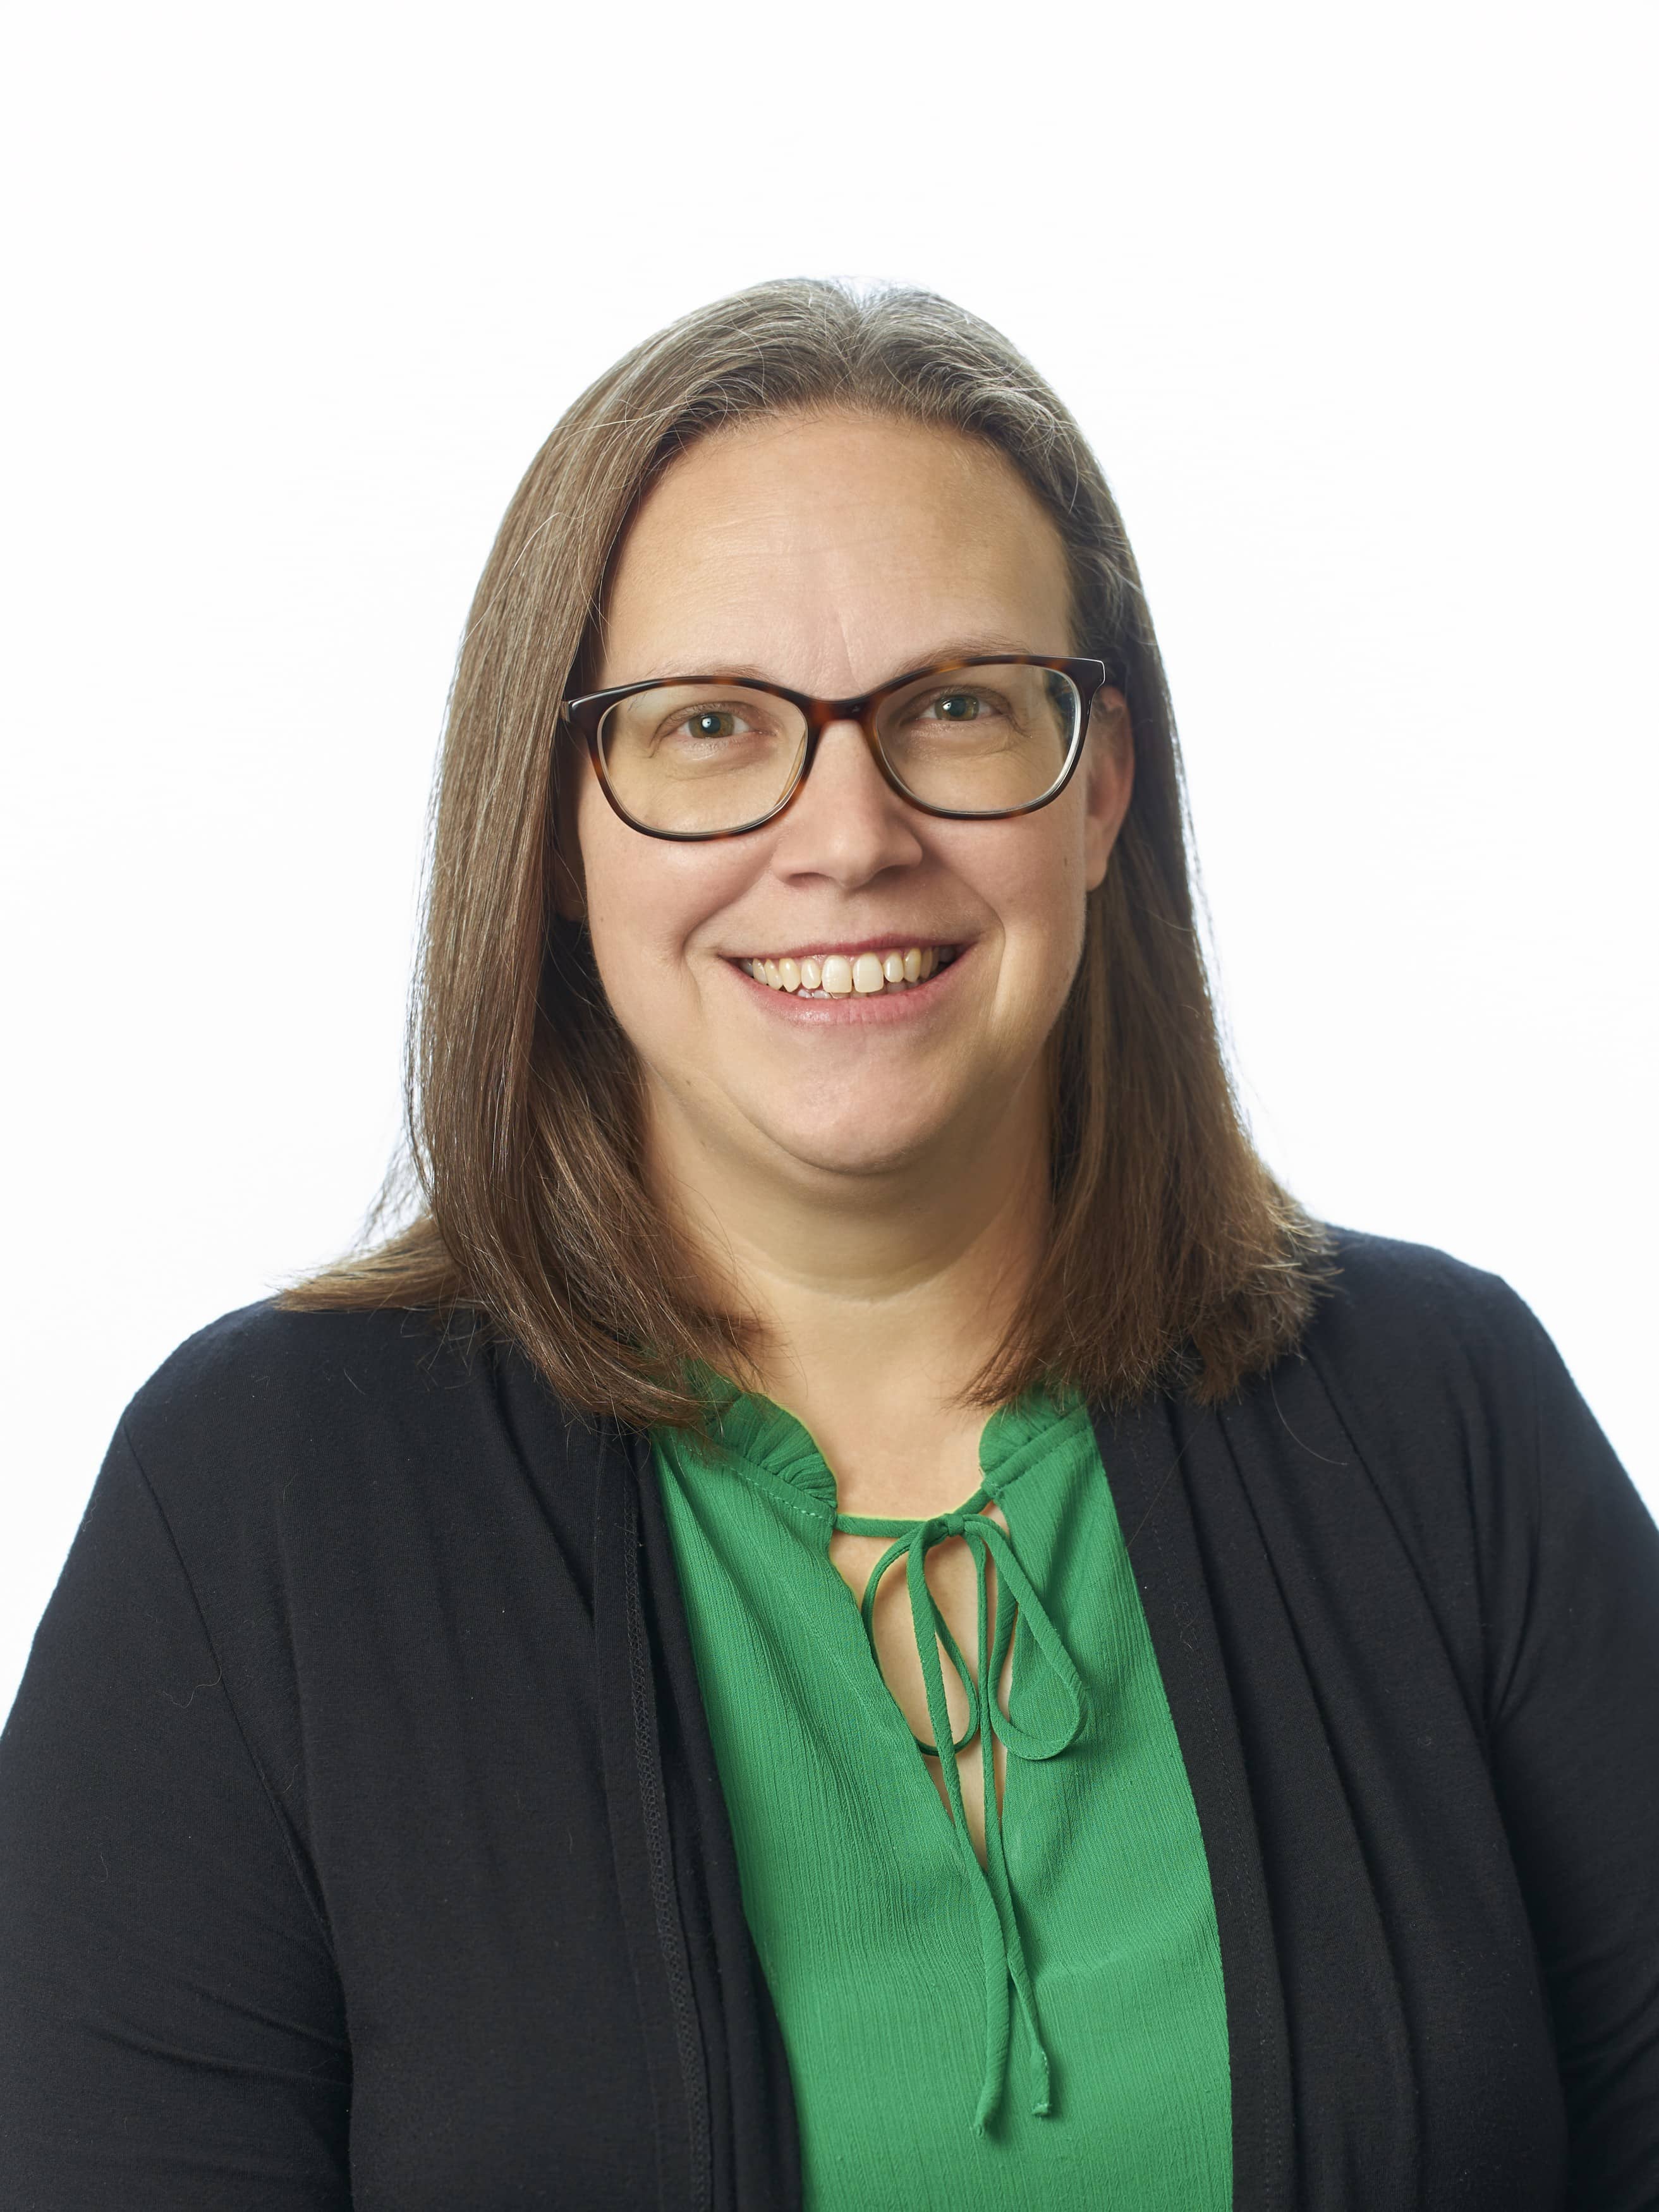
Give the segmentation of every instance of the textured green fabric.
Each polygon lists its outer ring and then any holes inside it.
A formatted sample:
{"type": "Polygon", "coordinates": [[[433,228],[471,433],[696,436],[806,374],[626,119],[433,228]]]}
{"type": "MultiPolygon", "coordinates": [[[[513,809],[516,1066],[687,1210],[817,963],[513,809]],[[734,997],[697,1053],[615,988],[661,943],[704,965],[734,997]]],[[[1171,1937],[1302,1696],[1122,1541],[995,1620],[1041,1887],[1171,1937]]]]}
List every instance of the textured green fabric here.
{"type": "MultiPolygon", "coordinates": [[[[1231,2203],[1231,2104],[1222,1971],[1206,1862],[1181,1753],[1086,1408],[1036,1395],[994,1413],[981,1438],[981,1489],[953,1514],[922,1522],[837,1517],[835,1480],[805,1427],[777,1405],[726,1387],[711,1448],[680,1431],[657,1431],[653,1449],[738,1861],[746,1912],[780,2017],[799,2107],[805,2202],[811,2212],[881,2212],[881,2208],[1218,2212],[1231,2203]],[[943,1804],[866,1635],[876,1574],[861,1613],[827,1551],[836,1526],[894,1539],[878,1570],[905,1574],[936,1741],[947,1730],[935,1612],[921,1568],[932,1544],[964,1534],[981,1569],[979,1644],[970,1662],[944,1630],[945,1656],[967,1684],[998,1680],[1012,1626],[1014,1652],[1007,1710],[988,1716],[1009,1750],[1000,1820],[988,1777],[985,1868],[963,1826],[954,1759],[942,1762],[957,1818],[943,1804]],[[987,1620],[986,1554],[997,1565],[999,1618],[987,1620]],[[981,1514],[988,1498],[1001,1507],[1009,1534],[981,1514]]],[[[991,1756],[973,1692],[969,1726],[991,1756]]]]}

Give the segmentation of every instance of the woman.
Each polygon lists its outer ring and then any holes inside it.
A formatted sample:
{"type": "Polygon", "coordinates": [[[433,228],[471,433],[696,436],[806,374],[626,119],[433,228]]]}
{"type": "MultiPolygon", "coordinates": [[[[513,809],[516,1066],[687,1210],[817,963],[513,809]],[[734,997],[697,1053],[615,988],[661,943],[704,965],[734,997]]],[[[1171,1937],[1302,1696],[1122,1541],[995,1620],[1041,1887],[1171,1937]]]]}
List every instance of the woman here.
{"type": "Polygon", "coordinates": [[[1504,1286],[1437,1255],[1310,1224],[1255,1158],[1230,1099],[1193,927],[1174,738],[1158,652],[1121,522],[1072,418],[1000,337],[939,300],[770,284],[689,317],[629,355],[559,425],[508,509],[462,647],[445,754],[411,1065],[413,1224],[278,1302],[226,1318],[180,1350],[129,1409],[40,1631],[4,1746],[7,2203],[69,2207],[947,2206],[1632,2208],[1659,2200],[1659,1538],[1539,1328],[1504,1286]]]}

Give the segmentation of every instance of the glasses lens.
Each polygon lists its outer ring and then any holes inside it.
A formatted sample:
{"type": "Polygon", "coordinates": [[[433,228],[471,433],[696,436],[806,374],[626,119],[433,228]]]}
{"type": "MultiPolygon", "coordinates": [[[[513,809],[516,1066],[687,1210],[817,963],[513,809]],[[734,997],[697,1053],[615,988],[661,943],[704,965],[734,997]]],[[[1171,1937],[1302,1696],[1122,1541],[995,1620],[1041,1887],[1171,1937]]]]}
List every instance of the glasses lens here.
{"type": "Polygon", "coordinates": [[[805,718],[787,701],[739,685],[661,684],[632,695],[610,707],[599,724],[599,745],[607,781],[623,811],[645,828],[685,835],[709,835],[736,830],[763,819],[782,800],[799,769],[806,735],[805,718]]]}
{"type": "Polygon", "coordinates": [[[881,707],[878,726],[885,760],[904,788],[924,804],[964,814],[998,814],[1030,805],[1054,789],[1070,763],[1079,732],[1081,698],[1071,679],[1061,672],[1027,664],[1008,663],[940,671],[892,696],[881,707]]]}

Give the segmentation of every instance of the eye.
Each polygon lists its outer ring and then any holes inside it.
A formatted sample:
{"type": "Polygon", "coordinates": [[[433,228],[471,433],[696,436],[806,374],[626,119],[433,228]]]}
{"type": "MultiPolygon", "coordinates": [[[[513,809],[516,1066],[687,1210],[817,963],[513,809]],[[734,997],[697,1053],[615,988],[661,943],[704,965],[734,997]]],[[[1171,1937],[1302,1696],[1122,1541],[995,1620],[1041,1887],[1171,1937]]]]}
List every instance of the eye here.
{"type": "Polygon", "coordinates": [[[702,739],[716,739],[734,735],[738,726],[738,716],[733,713],[726,709],[707,708],[690,715],[681,726],[693,738],[702,739]]]}
{"type": "Polygon", "coordinates": [[[934,710],[941,720],[952,722],[964,722],[975,719],[981,712],[981,702],[976,695],[969,692],[951,692],[939,696],[933,703],[934,710]]]}
{"type": "Polygon", "coordinates": [[[660,744],[723,746],[735,739],[761,738],[769,734],[761,718],[744,702],[726,703],[716,701],[685,707],[673,713],[660,726],[655,742],[660,744]]]}

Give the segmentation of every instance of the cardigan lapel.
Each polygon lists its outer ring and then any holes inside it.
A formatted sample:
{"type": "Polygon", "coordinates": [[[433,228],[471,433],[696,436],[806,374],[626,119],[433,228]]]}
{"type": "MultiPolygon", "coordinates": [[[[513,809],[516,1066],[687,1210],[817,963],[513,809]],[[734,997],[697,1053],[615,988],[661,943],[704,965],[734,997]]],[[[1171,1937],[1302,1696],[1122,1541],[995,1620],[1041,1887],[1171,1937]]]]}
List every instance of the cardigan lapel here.
{"type": "Polygon", "coordinates": [[[681,1587],[648,1439],[635,1435],[629,1444],[639,1500],[641,1605],[655,1662],[659,1747],[670,1819],[675,1877],[708,2084],[710,2154],[714,2206],[726,2212],[799,2212],[801,2175],[796,2107],[783,2038],[744,1909],[736,1852],[696,1666],[681,1587]]]}
{"type": "Polygon", "coordinates": [[[640,1590],[640,1520],[637,1487],[626,1445],[609,1422],[600,1424],[596,1458],[593,1597],[596,1701],[609,1820],[618,1890],[655,2113],[659,2199],[664,2212],[714,2212],[707,2079],[674,1874],[661,1759],[653,1662],[640,1590]]]}
{"type": "Polygon", "coordinates": [[[1224,1972],[1231,2071],[1234,2212],[1288,2212],[1296,2198],[1289,2054],[1277,1955],[1241,1739],[1188,1496],[1188,1445],[1170,1401],[1162,1398],[1116,1413],[1094,1408],[1096,1438],[1133,1566],[1194,1801],[1209,1866],[1224,1972]]]}
{"type": "Polygon", "coordinates": [[[781,2031],[744,1912],[736,1856],[697,1678],[684,1604],[647,1437],[603,1425],[596,1497],[594,1601],[598,1704],[612,1842],[658,2118],[659,2187],[665,2212],[798,2212],[802,2191],[795,2106],[781,2031]]]}

